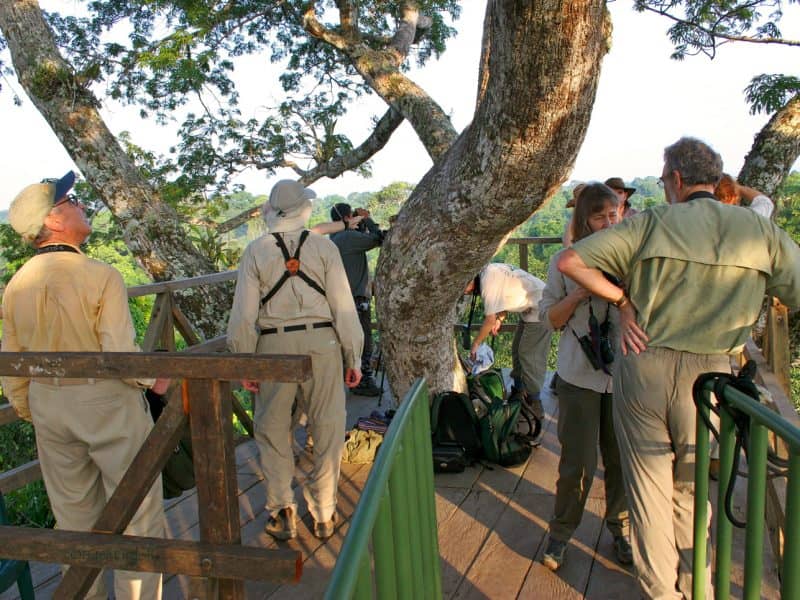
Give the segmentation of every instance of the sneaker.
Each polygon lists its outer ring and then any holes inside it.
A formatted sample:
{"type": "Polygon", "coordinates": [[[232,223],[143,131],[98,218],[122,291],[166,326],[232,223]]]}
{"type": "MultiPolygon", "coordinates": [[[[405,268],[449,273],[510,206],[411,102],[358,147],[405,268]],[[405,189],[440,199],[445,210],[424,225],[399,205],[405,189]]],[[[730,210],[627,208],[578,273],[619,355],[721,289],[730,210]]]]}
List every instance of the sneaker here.
{"type": "Polygon", "coordinates": [[[330,520],[323,522],[314,521],[314,535],[318,538],[324,540],[330,538],[334,534],[336,523],[338,519],[337,514],[334,512],[330,520]]]}
{"type": "Polygon", "coordinates": [[[354,394],[364,396],[379,396],[382,390],[377,386],[373,376],[365,376],[356,387],[352,388],[351,391],[354,394]]]}
{"type": "Polygon", "coordinates": [[[534,430],[532,438],[530,440],[530,445],[535,448],[541,446],[543,439],[545,433],[543,423],[539,418],[535,418],[534,430]]]}
{"type": "Polygon", "coordinates": [[[623,565],[630,565],[633,563],[632,548],[627,538],[623,536],[616,536],[614,539],[614,550],[615,556],[618,562],[623,565]]]}
{"type": "Polygon", "coordinates": [[[279,510],[276,514],[270,517],[265,527],[265,532],[279,540],[288,540],[296,537],[297,533],[294,511],[292,508],[288,507],[279,510]]]}
{"type": "Polygon", "coordinates": [[[550,539],[543,557],[542,560],[543,565],[552,571],[558,570],[564,562],[567,546],[567,542],[553,539],[550,539]]]}

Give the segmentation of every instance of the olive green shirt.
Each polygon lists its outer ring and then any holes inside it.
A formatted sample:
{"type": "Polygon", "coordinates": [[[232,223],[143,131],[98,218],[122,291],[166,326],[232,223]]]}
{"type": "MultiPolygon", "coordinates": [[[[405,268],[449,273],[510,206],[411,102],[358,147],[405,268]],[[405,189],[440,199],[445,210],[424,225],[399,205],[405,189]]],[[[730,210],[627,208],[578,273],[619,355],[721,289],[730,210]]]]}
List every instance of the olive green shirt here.
{"type": "MultiPolygon", "coordinates": [[[[299,277],[289,277],[270,300],[261,306],[261,299],[267,295],[286,270],[284,258],[272,234],[266,234],[250,243],[245,250],[240,262],[234,298],[227,329],[228,347],[234,353],[255,353],[261,328],[268,328],[324,322],[332,322],[342,347],[345,368],[354,368],[360,365],[363,342],[363,334],[339,251],[331,240],[310,232],[300,251],[300,269],[324,290],[324,296],[299,277]]],[[[281,233],[290,255],[294,255],[302,230],[281,233]]]]}
{"type": "Polygon", "coordinates": [[[597,268],[621,279],[638,314],[638,322],[650,338],[649,345],[702,354],[737,353],[742,348],[758,316],[764,294],[774,295],[790,307],[800,306],[800,251],[796,243],[772,222],[745,208],[727,205],[702,196],[680,204],[659,206],[645,211],[617,225],[578,242],[572,247],[588,267],[597,268]]]}

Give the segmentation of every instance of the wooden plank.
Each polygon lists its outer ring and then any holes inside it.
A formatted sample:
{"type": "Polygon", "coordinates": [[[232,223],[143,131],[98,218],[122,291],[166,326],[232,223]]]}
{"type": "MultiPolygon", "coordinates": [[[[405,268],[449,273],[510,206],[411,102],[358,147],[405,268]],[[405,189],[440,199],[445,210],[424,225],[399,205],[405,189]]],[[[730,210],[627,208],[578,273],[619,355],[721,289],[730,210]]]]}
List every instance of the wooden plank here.
{"type": "Polygon", "coordinates": [[[542,543],[547,527],[546,514],[536,514],[545,506],[550,506],[545,495],[522,494],[515,497],[506,505],[475,560],[470,567],[455,594],[458,598],[515,598],[523,585],[526,575],[531,566],[532,560],[542,543]]]}
{"type": "Polygon", "coordinates": [[[767,310],[767,321],[764,339],[764,355],[772,371],[780,382],[786,394],[790,394],[790,369],[791,355],[789,347],[788,316],[788,308],[772,297],[772,301],[767,310]]]}
{"type": "Polygon", "coordinates": [[[105,567],[116,569],[163,573],[183,573],[194,576],[217,577],[284,582],[297,582],[302,570],[302,554],[298,551],[211,544],[159,538],[26,528],[23,532],[18,527],[0,526],[0,548],[13,548],[15,556],[23,559],[74,565],[90,569],[105,567]]]}
{"type": "MultiPolygon", "coordinates": [[[[239,545],[241,539],[237,497],[237,485],[235,475],[235,450],[233,442],[232,415],[229,385],[214,381],[189,381],[188,386],[191,402],[190,406],[192,441],[197,489],[201,540],[206,543],[239,545]]],[[[243,582],[232,579],[218,578],[220,598],[244,599],[243,582]]]]}
{"type": "Polygon", "coordinates": [[[189,320],[176,303],[173,302],[171,308],[175,327],[184,339],[188,346],[194,346],[201,343],[201,338],[197,333],[189,320]]]}
{"type": "MultiPolygon", "coordinates": [[[[600,535],[603,521],[602,517],[604,503],[598,500],[589,498],[582,520],[569,543],[563,566],[555,573],[546,568],[541,562],[546,543],[546,537],[543,538],[519,593],[520,598],[536,597],[543,598],[582,598],[587,588],[597,542],[600,535]]],[[[553,508],[554,496],[548,496],[544,502],[541,495],[534,495],[527,498],[515,497],[521,505],[531,507],[539,518],[549,520],[553,508]]]]}
{"type": "Polygon", "coordinates": [[[173,309],[175,305],[174,300],[171,293],[165,295],[164,310],[166,314],[165,322],[160,332],[160,348],[170,352],[176,352],[175,335],[175,331],[173,313],[173,309]]]}
{"type": "Polygon", "coordinates": [[[127,291],[129,298],[176,291],[198,286],[203,285],[211,285],[235,280],[237,276],[237,271],[231,270],[189,278],[129,287],[127,291]]]}
{"type": "Polygon", "coordinates": [[[219,336],[193,346],[191,346],[181,351],[183,353],[205,353],[224,352],[227,348],[227,335],[219,336]]]}
{"type": "Polygon", "coordinates": [[[311,375],[311,358],[303,355],[205,354],[163,353],[127,353],[77,352],[73,353],[39,352],[20,353],[2,352],[0,356],[0,376],[34,377],[84,378],[88,377],[118,379],[126,378],[166,377],[205,380],[213,379],[230,380],[252,379],[262,381],[303,382],[311,375]]]}
{"type": "Polygon", "coordinates": [[[233,412],[238,418],[240,422],[251,438],[254,437],[254,424],[250,415],[235,396],[231,392],[230,398],[233,412]]]}
{"type": "Polygon", "coordinates": [[[9,404],[5,404],[0,407],[0,426],[12,423],[18,421],[19,419],[13,407],[9,404]]]}
{"type": "Polygon", "coordinates": [[[489,489],[473,489],[467,495],[451,518],[439,526],[439,549],[443,597],[449,597],[456,592],[469,568],[484,545],[508,501],[506,497],[489,489]]]}
{"type": "MultiPolygon", "coordinates": [[[[183,411],[183,403],[177,389],[174,389],[162,413],[139,451],[123,476],[94,526],[93,531],[111,534],[121,534],[128,525],[163,468],[181,436],[187,418],[183,411]]],[[[54,597],[61,599],[83,598],[100,572],[100,568],[73,567],[66,573],[54,597]]]]}
{"type": "Polygon", "coordinates": [[[38,459],[36,459],[0,474],[0,492],[4,494],[14,491],[28,484],[42,479],[41,469],[40,464],[38,459]]]}
{"type": "Polygon", "coordinates": [[[169,326],[171,330],[171,324],[170,319],[171,315],[170,310],[171,301],[169,292],[158,294],[154,303],[149,322],[141,346],[143,351],[148,352],[153,352],[156,348],[156,344],[163,339],[163,330],[169,326]]]}
{"type": "MultiPolygon", "coordinates": [[[[619,564],[614,556],[613,537],[606,527],[603,527],[595,553],[595,558],[592,566],[585,598],[595,600],[603,600],[609,598],[637,598],[640,594],[633,566],[626,567],[619,564]]],[[[604,505],[603,510],[600,514],[604,514],[604,505]]]]}

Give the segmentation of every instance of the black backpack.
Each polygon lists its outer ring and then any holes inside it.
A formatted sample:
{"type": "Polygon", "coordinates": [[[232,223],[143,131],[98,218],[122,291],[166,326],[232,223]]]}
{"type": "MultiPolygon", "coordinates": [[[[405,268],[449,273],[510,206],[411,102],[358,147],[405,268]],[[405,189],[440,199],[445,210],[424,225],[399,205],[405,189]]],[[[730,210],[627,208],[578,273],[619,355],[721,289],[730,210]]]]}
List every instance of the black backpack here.
{"type": "MultiPolygon", "coordinates": [[[[194,488],[196,484],[194,471],[191,433],[188,427],[184,425],[184,430],[177,444],[162,470],[162,480],[164,499],[168,499],[180,496],[184,491],[194,488]]],[[[146,389],[145,396],[149,405],[152,418],[155,423],[165,407],[164,396],[155,393],[150,389],[146,389]]]]}
{"type": "MultiPolygon", "coordinates": [[[[467,379],[471,397],[482,403],[485,409],[478,418],[478,426],[484,459],[502,466],[513,466],[525,462],[531,453],[532,448],[525,437],[517,432],[517,425],[522,412],[522,404],[519,397],[506,398],[505,386],[501,372],[495,369],[489,369],[467,379]]],[[[534,427],[528,421],[531,431],[534,427]]]]}
{"type": "Polygon", "coordinates": [[[465,394],[450,391],[435,394],[431,406],[431,424],[434,459],[434,469],[438,472],[461,472],[467,464],[471,464],[480,459],[482,455],[477,419],[470,398],[465,394]]]}

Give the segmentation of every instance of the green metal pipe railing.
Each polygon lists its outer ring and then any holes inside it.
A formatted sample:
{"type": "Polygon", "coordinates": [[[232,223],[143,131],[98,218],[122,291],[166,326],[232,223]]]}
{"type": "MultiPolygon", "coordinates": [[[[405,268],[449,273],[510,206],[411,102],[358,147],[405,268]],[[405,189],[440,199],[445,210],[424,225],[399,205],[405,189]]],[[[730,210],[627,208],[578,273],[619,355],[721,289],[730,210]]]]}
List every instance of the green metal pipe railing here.
{"type": "Polygon", "coordinates": [[[418,379],[407,393],[384,438],[356,509],[325,596],[329,600],[340,600],[354,598],[406,599],[417,598],[441,599],[441,582],[435,505],[428,391],[424,379],[418,379]]]}
{"type": "MultiPolygon", "coordinates": [[[[743,595],[744,600],[759,600],[763,565],[763,545],[765,522],[768,441],[770,431],[785,442],[789,450],[789,463],[786,493],[786,516],[781,584],[781,597],[788,599],[800,598],[800,430],[785,419],[751,397],[728,385],[724,389],[724,398],[718,399],[750,417],[747,457],[748,461],[747,508],[745,539],[745,565],[743,595]]],[[[733,526],[724,509],[725,495],[730,480],[735,448],[735,427],[733,419],[727,411],[720,410],[720,467],[715,515],[717,529],[714,598],[725,599],[730,597],[733,526]]],[[[693,595],[694,600],[704,600],[708,541],[709,432],[704,419],[697,418],[695,479],[693,595]]],[[[715,381],[710,379],[702,389],[704,402],[698,403],[698,410],[707,417],[709,413],[709,400],[715,381]]]]}

